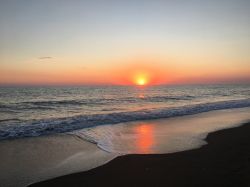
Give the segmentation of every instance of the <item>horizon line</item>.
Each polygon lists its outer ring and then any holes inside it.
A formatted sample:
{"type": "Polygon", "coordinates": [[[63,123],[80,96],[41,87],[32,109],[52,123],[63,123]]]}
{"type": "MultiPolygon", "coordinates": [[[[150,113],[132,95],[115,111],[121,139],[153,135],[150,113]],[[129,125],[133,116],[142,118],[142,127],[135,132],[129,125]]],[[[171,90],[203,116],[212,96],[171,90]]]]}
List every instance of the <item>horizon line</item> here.
{"type": "Polygon", "coordinates": [[[69,87],[73,86],[72,87],[93,86],[112,86],[137,87],[145,87],[164,86],[180,86],[205,85],[246,85],[250,84],[250,82],[248,81],[244,81],[240,82],[212,82],[194,83],[170,83],[154,84],[150,84],[142,86],[140,86],[132,84],[104,84],[106,83],[98,84],[45,84],[7,84],[0,84],[0,87],[69,87]]]}

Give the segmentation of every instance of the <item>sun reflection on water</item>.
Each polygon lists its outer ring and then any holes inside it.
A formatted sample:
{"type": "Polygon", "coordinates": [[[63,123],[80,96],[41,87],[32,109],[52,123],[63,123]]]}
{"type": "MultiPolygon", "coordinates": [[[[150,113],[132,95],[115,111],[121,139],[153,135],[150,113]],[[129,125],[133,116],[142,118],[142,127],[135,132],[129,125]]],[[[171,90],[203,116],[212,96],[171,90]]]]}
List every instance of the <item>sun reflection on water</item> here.
{"type": "Polygon", "coordinates": [[[154,130],[152,125],[150,124],[142,124],[142,125],[135,127],[135,131],[138,135],[138,137],[136,141],[137,149],[138,147],[138,152],[143,153],[148,153],[152,152],[151,149],[152,146],[154,142],[153,133],[154,130]]]}
{"type": "Polygon", "coordinates": [[[137,96],[141,99],[144,99],[145,97],[145,95],[144,94],[140,94],[137,96]]]}

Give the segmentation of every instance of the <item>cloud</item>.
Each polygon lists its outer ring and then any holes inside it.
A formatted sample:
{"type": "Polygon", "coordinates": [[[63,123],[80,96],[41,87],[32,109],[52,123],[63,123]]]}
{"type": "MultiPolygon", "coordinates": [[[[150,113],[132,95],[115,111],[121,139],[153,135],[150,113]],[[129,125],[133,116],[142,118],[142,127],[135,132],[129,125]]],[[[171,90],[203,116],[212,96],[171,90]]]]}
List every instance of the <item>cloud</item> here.
{"type": "Polygon", "coordinates": [[[37,59],[43,60],[48,59],[52,59],[54,57],[46,56],[42,56],[44,57],[40,57],[37,59]]]}

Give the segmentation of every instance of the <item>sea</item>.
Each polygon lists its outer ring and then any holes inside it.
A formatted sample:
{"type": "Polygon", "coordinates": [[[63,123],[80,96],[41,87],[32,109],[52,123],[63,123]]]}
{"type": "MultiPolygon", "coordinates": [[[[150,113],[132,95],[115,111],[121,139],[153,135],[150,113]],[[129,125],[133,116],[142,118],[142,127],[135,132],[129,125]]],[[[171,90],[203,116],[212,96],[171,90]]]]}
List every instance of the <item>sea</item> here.
{"type": "Polygon", "coordinates": [[[78,130],[105,125],[114,125],[126,122],[167,118],[196,114],[210,111],[228,109],[250,107],[250,85],[245,84],[243,85],[179,85],[175,86],[171,85],[151,86],[59,86],[48,86],[40,87],[36,86],[22,87],[0,87],[0,140],[21,138],[55,134],[60,133],[69,133],[78,130]]]}
{"type": "Polygon", "coordinates": [[[34,183],[65,175],[89,170],[102,165],[119,156],[130,154],[165,154],[199,148],[207,144],[206,138],[208,134],[219,130],[237,127],[250,121],[250,85],[195,85],[127,86],[44,86],[0,87],[0,153],[1,157],[0,168],[0,186],[16,187],[17,186],[24,187],[34,183]]]}

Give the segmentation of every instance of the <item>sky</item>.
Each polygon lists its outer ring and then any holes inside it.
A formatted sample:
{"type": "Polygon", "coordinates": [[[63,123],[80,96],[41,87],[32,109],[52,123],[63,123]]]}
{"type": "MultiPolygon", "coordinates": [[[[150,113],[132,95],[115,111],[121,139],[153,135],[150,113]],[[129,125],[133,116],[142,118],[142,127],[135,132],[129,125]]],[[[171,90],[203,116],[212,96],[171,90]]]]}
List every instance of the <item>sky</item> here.
{"type": "Polygon", "coordinates": [[[163,0],[84,0],[44,0],[40,1],[32,0],[0,0],[0,85],[57,85],[108,84],[129,85],[135,83],[135,78],[144,77],[149,84],[227,83],[250,82],[250,0],[177,0],[173,1],[163,0]]]}

